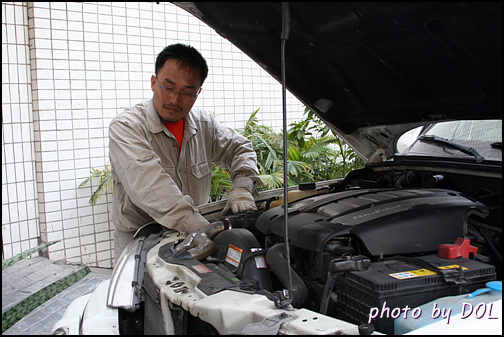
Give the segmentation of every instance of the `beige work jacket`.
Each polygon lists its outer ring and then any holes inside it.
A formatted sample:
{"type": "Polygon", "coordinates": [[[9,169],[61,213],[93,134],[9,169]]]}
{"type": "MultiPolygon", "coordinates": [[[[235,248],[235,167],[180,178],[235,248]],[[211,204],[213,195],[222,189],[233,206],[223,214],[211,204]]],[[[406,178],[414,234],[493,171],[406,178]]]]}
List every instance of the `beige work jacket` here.
{"type": "Polygon", "coordinates": [[[154,220],[165,227],[191,232],[191,219],[201,218],[195,206],[209,202],[212,161],[221,167],[230,169],[233,187],[245,187],[255,195],[255,185],[261,185],[262,181],[258,176],[256,154],[249,140],[215,120],[212,115],[201,109],[193,108],[184,121],[184,134],[180,154],[176,139],[167,129],[160,119],[151,100],[147,100],[127,109],[113,119],[109,128],[109,152],[112,176],[114,183],[112,219],[117,229],[123,231],[135,231],[143,225],[154,220]]]}

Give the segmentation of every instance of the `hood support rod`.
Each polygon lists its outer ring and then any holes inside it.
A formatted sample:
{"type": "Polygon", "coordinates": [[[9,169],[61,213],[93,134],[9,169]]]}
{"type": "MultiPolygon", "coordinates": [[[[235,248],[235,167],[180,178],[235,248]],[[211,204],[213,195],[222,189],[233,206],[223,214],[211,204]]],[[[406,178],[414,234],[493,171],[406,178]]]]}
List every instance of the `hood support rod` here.
{"type": "Polygon", "coordinates": [[[293,289],[292,272],[290,266],[290,242],[288,232],[288,176],[287,145],[287,123],[286,100],[286,92],[285,45],[289,37],[290,29],[290,10],[288,2],[282,2],[282,21],[281,44],[281,67],[282,89],[283,122],[283,156],[284,178],[284,216],[285,236],[286,260],[288,267],[288,288],[287,301],[281,306],[292,308],[293,294],[293,289]]]}

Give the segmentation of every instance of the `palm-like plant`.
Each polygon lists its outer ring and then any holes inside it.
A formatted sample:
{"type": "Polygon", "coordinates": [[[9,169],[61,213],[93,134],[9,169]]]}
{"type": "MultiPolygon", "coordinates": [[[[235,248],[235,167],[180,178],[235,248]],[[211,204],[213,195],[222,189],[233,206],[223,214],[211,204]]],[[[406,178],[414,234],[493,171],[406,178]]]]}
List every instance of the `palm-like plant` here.
{"type": "Polygon", "coordinates": [[[213,164],[212,170],[211,181],[210,202],[221,200],[223,197],[227,196],[229,192],[232,188],[232,183],[230,177],[229,170],[220,168],[217,165],[213,164]]]}
{"type": "Polygon", "coordinates": [[[310,168],[310,176],[304,181],[320,181],[341,178],[345,176],[349,171],[363,167],[365,163],[363,159],[354,151],[311,111],[306,107],[303,115],[307,116],[302,121],[292,123],[290,128],[287,133],[288,139],[296,144],[299,151],[302,155],[302,161],[308,164],[310,168]]]}
{"type": "MultiPolygon", "coordinates": [[[[257,155],[260,175],[265,185],[259,188],[262,190],[268,190],[282,187],[284,183],[283,170],[283,140],[281,134],[275,133],[273,129],[259,123],[257,116],[260,109],[256,109],[250,116],[243,130],[239,131],[243,136],[251,140],[257,155]]],[[[303,162],[298,150],[289,141],[288,148],[288,186],[296,185],[300,177],[305,176],[309,170],[307,163],[303,162]]]]}

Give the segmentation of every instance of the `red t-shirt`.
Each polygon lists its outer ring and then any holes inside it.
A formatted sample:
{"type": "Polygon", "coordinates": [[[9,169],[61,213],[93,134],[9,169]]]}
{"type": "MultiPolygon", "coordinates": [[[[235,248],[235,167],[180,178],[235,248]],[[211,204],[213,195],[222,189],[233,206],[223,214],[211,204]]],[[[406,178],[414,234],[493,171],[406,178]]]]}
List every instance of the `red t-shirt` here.
{"type": "Polygon", "coordinates": [[[182,142],[183,137],[184,125],[183,119],[180,119],[179,121],[172,123],[167,122],[163,122],[164,124],[167,128],[175,137],[178,143],[179,152],[180,154],[182,142]]]}

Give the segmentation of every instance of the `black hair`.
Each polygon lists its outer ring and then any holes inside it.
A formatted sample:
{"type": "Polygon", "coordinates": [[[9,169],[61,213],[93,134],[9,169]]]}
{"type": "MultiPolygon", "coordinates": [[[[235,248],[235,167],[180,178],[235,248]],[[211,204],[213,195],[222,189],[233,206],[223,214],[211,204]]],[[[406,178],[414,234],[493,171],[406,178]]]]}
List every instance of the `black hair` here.
{"type": "Polygon", "coordinates": [[[191,46],[178,43],[179,44],[173,44],[166,47],[159,53],[156,59],[155,67],[155,71],[156,77],[159,70],[164,66],[165,62],[169,59],[175,59],[179,62],[181,67],[185,67],[188,66],[193,69],[198,69],[200,72],[200,77],[202,85],[208,74],[208,67],[206,61],[203,57],[195,48],[191,46]]]}

